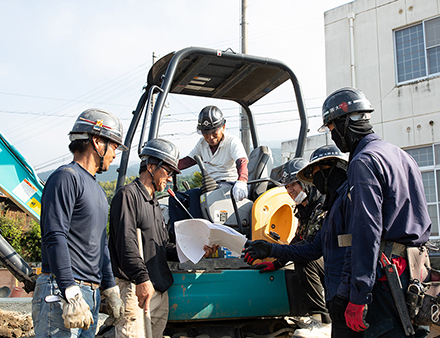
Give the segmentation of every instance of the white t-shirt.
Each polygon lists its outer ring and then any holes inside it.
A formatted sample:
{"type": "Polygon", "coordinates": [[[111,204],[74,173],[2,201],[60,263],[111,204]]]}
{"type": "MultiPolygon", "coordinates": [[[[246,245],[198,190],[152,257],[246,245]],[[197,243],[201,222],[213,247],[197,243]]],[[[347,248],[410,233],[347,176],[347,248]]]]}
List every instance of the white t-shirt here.
{"type": "Polygon", "coordinates": [[[209,145],[202,136],[188,156],[192,158],[196,155],[200,156],[208,172],[215,181],[219,181],[223,180],[228,181],[237,181],[238,175],[235,161],[241,158],[247,158],[246,152],[242,143],[237,136],[224,132],[224,136],[218,148],[213,155],[209,145]]]}

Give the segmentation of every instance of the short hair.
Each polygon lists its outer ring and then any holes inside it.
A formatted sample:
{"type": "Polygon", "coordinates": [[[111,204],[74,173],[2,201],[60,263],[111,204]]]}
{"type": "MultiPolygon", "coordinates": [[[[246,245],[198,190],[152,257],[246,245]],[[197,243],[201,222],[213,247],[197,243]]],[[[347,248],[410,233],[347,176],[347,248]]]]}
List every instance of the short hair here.
{"type": "Polygon", "coordinates": [[[71,142],[68,147],[69,147],[70,152],[73,154],[76,152],[83,153],[87,148],[90,142],[90,139],[76,139],[78,140],[71,141],[71,142]]]}

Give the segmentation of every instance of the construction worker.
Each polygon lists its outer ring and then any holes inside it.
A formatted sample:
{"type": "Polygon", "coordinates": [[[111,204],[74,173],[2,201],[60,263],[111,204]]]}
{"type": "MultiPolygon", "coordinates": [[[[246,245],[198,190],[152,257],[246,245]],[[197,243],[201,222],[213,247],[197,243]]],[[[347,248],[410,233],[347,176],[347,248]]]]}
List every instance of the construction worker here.
{"type": "MultiPolygon", "coordinates": [[[[172,143],[163,139],[151,139],[143,148],[140,155],[141,160],[138,178],[133,182],[120,188],[116,193],[111,203],[110,216],[110,233],[109,246],[113,269],[126,309],[123,319],[115,326],[115,337],[144,337],[144,317],[143,312],[150,314],[152,338],[161,338],[167,323],[169,308],[167,291],[173,283],[173,277],[166,261],[178,261],[177,253],[175,244],[171,243],[165,226],[161,209],[154,192],[161,192],[172,179],[173,173],[181,173],[177,167],[179,155],[177,147],[172,143]],[[141,233],[141,244],[138,240],[137,228],[141,233]]],[[[211,255],[218,247],[205,246],[205,257],[211,255]]]]}
{"type": "MultiPolygon", "coordinates": [[[[196,155],[200,156],[204,164],[209,175],[216,181],[219,186],[228,185],[232,187],[232,192],[236,201],[240,201],[248,197],[247,179],[248,181],[248,170],[247,165],[248,161],[245,149],[239,138],[225,131],[225,125],[226,121],[221,110],[215,106],[206,106],[199,112],[197,130],[202,136],[197,143],[189,155],[179,160],[178,168],[181,170],[188,168],[196,164],[194,158],[196,155]]],[[[177,191],[176,196],[183,202],[185,206],[189,205],[189,211],[194,218],[202,218],[202,214],[200,206],[201,188],[193,188],[183,193],[177,191]]],[[[170,199],[170,215],[171,233],[173,234],[174,222],[180,220],[188,218],[188,215],[176,201],[170,199]]]]}
{"type": "MultiPolygon", "coordinates": [[[[308,161],[302,158],[295,158],[290,160],[283,165],[281,183],[286,189],[289,195],[296,204],[294,211],[295,216],[298,220],[295,236],[289,245],[303,245],[309,242],[313,242],[314,237],[321,227],[326,212],[322,209],[325,198],[313,185],[304,184],[298,180],[297,173],[307,165],[308,161]]],[[[315,260],[305,262],[299,261],[295,261],[295,270],[298,274],[304,293],[306,301],[304,305],[308,314],[312,315],[316,321],[324,323],[329,323],[330,319],[326,305],[324,293],[324,262],[322,257],[315,260]]],[[[284,266],[288,261],[279,259],[272,262],[268,262],[264,261],[252,267],[256,269],[260,269],[260,272],[267,272],[276,270],[284,266]]],[[[309,321],[311,325],[313,321],[309,321]]]]}
{"type": "Polygon", "coordinates": [[[327,211],[321,229],[316,235],[313,242],[309,242],[304,245],[281,245],[259,240],[248,242],[245,251],[245,261],[251,263],[256,259],[261,259],[267,257],[273,257],[285,260],[291,260],[295,262],[307,262],[323,256],[324,261],[326,296],[332,321],[332,337],[363,337],[363,333],[354,332],[345,325],[344,321],[334,317],[332,313],[333,299],[336,295],[341,281],[341,274],[343,267],[346,247],[339,246],[338,237],[346,234],[349,220],[349,201],[347,195],[348,187],[346,173],[348,158],[335,145],[321,147],[314,151],[310,158],[310,163],[297,173],[297,178],[305,184],[312,184],[326,197],[322,208],[327,211]]]}
{"type": "MultiPolygon", "coordinates": [[[[407,337],[397,307],[406,310],[405,302],[395,303],[391,290],[395,283],[401,284],[404,290],[408,288],[409,276],[405,247],[420,247],[428,241],[431,229],[431,221],[428,213],[421,173],[414,159],[398,147],[382,140],[373,132],[370,118],[373,108],[364,93],[354,88],[347,87],[335,91],[326,98],[322,108],[323,124],[321,131],[326,127],[330,129],[332,139],[341,151],[350,153],[350,161],[348,169],[348,177],[352,214],[356,216],[351,219],[350,229],[352,238],[351,247],[348,249],[341,286],[337,294],[342,305],[344,301],[347,308],[341,306],[339,311],[344,312],[347,325],[356,331],[366,330],[365,334],[372,337],[407,337]],[[378,262],[383,252],[393,264],[401,277],[388,281],[378,262]]],[[[416,337],[424,337],[426,333],[423,327],[416,328],[416,337]]],[[[394,292],[402,292],[400,286],[394,288],[394,292]]]]}
{"type": "Polygon", "coordinates": [[[79,115],[71,131],[69,148],[73,155],[73,160],[70,164],[64,165],[55,170],[48,179],[43,190],[41,216],[41,240],[42,272],[37,280],[32,303],[32,315],[36,337],[95,337],[101,298],[104,297],[110,317],[107,323],[114,323],[121,318],[124,310],[112,273],[106,233],[108,209],[106,194],[97,181],[94,175],[108,170],[110,163],[114,160],[116,149],[128,150],[122,143],[123,127],[118,118],[112,114],[98,109],[88,109],[79,115]]]}

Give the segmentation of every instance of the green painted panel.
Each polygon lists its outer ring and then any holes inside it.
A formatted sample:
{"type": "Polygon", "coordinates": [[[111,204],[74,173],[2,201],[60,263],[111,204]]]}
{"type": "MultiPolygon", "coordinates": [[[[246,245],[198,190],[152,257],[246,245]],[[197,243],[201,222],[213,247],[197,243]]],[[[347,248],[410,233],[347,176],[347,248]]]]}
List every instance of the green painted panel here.
{"type": "Polygon", "coordinates": [[[289,315],[288,297],[285,282],[285,273],[283,269],[269,273],[261,273],[257,270],[245,269],[247,270],[231,270],[173,273],[174,283],[168,292],[170,308],[169,320],[174,321],[208,319],[224,319],[269,316],[289,315]]]}

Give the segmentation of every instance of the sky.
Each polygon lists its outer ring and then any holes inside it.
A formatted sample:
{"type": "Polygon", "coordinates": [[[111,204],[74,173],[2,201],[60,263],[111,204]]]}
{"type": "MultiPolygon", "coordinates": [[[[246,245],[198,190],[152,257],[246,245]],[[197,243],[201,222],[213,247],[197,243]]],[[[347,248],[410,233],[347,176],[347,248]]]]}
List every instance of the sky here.
{"type": "MultiPolygon", "coordinates": [[[[79,114],[89,108],[101,108],[118,116],[127,130],[146,81],[147,73],[153,62],[153,53],[157,58],[189,46],[205,47],[240,52],[240,40],[241,0],[94,0],[58,1],[52,0],[30,1],[0,0],[0,131],[20,152],[37,173],[53,169],[72,160],[72,156],[68,150],[68,134],[79,114]]],[[[326,96],[325,77],[324,12],[349,2],[349,0],[248,0],[247,16],[248,28],[248,54],[277,59],[285,63],[293,70],[301,84],[309,117],[310,134],[315,134],[320,124],[321,105],[326,96]]],[[[282,90],[280,95],[262,100],[254,104],[260,143],[279,148],[282,141],[298,138],[299,126],[291,91],[286,95],[282,90]]],[[[200,136],[196,132],[196,121],[198,113],[205,105],[213,103],[205,100],[175,95],[169,95],[158,135],[175,143],[180,149],[181,157],[186,156],[200,136]]],[[[223,111],[227,121],[226,129],[239,136],[238,110],[234,104],[216,103],[223,111]]],[[[137,164],[137,150],[133,149],[129,160],[137,164]]],[[[120,163],[119,153],[114,163],[120,163]]],[[[140,141],[136,137],[133,144],[140,141]]]]}

